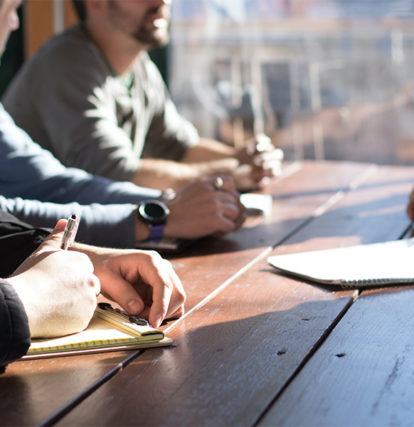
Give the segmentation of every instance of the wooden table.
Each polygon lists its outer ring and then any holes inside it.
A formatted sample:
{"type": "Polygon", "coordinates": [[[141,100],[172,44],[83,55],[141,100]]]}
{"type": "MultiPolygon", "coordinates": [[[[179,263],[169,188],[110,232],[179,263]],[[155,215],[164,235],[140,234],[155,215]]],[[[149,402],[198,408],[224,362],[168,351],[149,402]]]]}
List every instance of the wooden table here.
{"type": "Polygon", "coordinates": [[[410,226],[405,214],[407,196],[414,182],[414,167],[381,167],[366,164],[323,162],[307,162],[286,167],[284,176],[272,183],[273,217],[250,219],[243,229],[223,239],[205,239],[173,262],[186,287],[188,295],[187,314],[164,328],[177,344],[175,348],[101,354],[16,362],[0,378],[0,425],[26,425],[49,424],[67,425],[220,426],[319,426],[414,425],[414,290],[411,286],[366,292],[350,291],[335,292],[275,274],[265,262],[268,255],[398,239],[407,233],[410,226]]]}

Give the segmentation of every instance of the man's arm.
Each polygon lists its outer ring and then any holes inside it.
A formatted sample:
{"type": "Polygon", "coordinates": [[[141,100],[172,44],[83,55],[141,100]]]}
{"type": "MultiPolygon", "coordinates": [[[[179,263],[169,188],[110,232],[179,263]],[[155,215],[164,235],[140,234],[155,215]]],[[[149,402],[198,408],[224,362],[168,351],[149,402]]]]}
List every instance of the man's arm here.
{"type": "Polygon", "coordinates": [[[247,190],[259,187],[264,183],[266,178],[270,178],[281,174],[281,166],[283,158],[283,152],[272,145],[270,138],[264,135],[259,135],[251,141],[247,141],[244,147],[237,149],[228,146],[220,142],[207,139],[201,139],[198,145],[189,148],[186,152],[182,160],[197,169],[199,176],[205,176],[224,173],[230,174],[235,179],[236,185],[239,190],[247,190]]]}
{"type": "Polygon", "coordinates": [[[21,199],[21,198],[10,199],[0,196],[0,209],[1,209],[36,227],[49,227],[61,218],[67,218],[74,214],[78,215],[82,219],[79,226],[78,236],[79,240],[87,243],[92,244],[114,247],[133,247],[137,238],[135,209],[137,205],[129,204],[101,205],[100,204],[82,205],[75,203],[60,204],[21,199]]]}
{"type": "MultiPolygon", "coordinates": [[[[83,219],[80,223],[78,235],[80,240],[87,243],[114,247],[134,247],[138,242],[147,238],[149,234],[148,226],[141,221],[136,214],[136,205],[130,204],[103,205],[95,204],[85,206],[75,203],[59,204],[20,199],[8,199],[0,196],[0,208],[16,216],[20,219],[39,227],[48,227],[60,218],[76,214],[83,219]]],[[[194,239],[217,233],[226,233],[236,230],[244,220],[244,210],[240,203],[239,198],[231,181],[226,179],[226,186],[219,192],[214,187],[211,179],[194,183],[178,192],[176,198],[168,203],[170,211],[164,233],[165,237],[194,239]]]]}
{"type": "Polygon", "coordinates": [[[134,175],[133,182],[140,186],[153,187],[162,190],[169,188],[177,189],[181,188],[190,183],[209,176],[220,175],[232,175],[238,166],[238,161],[230,158],[223,159],[210,162],[190,163],[177,162],[168,160],[154,159],[141,159],[139,163],[139,167],[134,175]]]}
{"type": "Polygon", "coordinates": [[[47,151],[42,149],[22,130],[17,127],[7,113],[0,106],[0,194],[6,197],[19,197],[57,203],[66,203],[75,201],[81,204],[99,203],[103,204],[116,203],[134,203],[151,198],[159,197],[160,192],[152,189],[138,187],[128,182],[114,182],[101,177],[91,175],[78,169],[65,167],[47,151]]]}

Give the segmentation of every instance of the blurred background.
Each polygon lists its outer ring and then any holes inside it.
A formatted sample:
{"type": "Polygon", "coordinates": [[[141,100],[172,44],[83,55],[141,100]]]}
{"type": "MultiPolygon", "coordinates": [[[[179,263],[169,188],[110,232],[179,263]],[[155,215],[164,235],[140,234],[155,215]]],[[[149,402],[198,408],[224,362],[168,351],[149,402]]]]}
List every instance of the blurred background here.
{"type": "MultiPolygon", "coordinates": [[[[196,125],[202,135],[214,137],[238,146],[255,133],[264,132],[272,138],[274,144],[284,149],[287,160],[324,159],[372,162],[384,164],[414,164],[414,0],[172,0],[171,42],[167,48],[152,54],[168,84],[173,98],[181,112],[196,125]]],[[[0,78],[1,92],[26,57],[31,55],[51,34],[61,31],[75,21],[69,0],[27,0],[21,9],[22,27],[10,41],[10,48],[3,60],[0,78]]]]}

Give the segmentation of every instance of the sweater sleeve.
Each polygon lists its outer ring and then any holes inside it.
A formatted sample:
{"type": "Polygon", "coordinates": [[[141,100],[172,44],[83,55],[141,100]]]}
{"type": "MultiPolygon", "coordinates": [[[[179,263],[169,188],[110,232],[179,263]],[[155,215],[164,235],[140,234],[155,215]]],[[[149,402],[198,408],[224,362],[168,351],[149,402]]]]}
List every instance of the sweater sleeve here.
{"type": "Polygon", "coordinates": [[[27,316],[22,303],[11,285],[4,280],[0,278],[0,372],[3,372],[7,364],[23,356],[27,351],[30,345],[30,331],[27,316]]]}
{"type": "Polygon", "coordinates": [[[135,234],[134,213],[136,206],[132,204],[123,204],[109,205],[93,204],[86,206],[76,203],[58,204],[18,198],[11,199],[0,196],[0,209],[1,209],[36,227],[48,227],[52,228],[59,219],[68,217],[74,214],[78,215],[81,219],[79,226],[77,237],[77,241],[100,246],[113,247],[133,247],[135,242],[135,234]]]}
{"type": "Polygon", "coordinates": [[[129,182],[116,182],[100,177],[91,175],[81,170],[73,168],[67,168],[54,158],[50,152],[44,150],[29,137],[24,131],[17,127],[11,118],[0,104],[0,194],[10,198],[19,197],[57,203],[68,203],[74,201],[80,204],[87,205],[93,203],[107,204],[130,203],[138,203],[144,200],[160,197],[160,191],[136,186],[129,182]]]}

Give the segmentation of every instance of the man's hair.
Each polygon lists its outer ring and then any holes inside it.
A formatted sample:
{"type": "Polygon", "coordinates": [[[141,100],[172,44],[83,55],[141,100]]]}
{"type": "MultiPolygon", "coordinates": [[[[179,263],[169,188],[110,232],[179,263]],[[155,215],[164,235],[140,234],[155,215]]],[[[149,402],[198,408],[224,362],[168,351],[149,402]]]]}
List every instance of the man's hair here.
{"type": "Polygon", "coordinates": [[[76,13],[80,21],[83,22],[86,20],[87,15],[86,8],[84,0],[72,0],[72,3],[76,13]]]}

